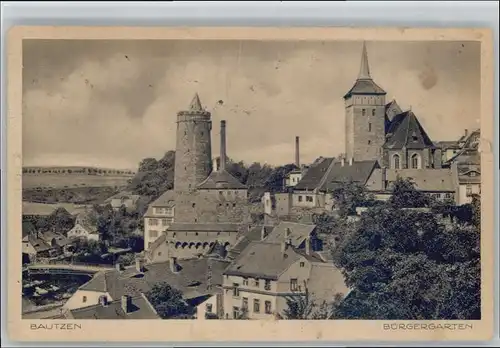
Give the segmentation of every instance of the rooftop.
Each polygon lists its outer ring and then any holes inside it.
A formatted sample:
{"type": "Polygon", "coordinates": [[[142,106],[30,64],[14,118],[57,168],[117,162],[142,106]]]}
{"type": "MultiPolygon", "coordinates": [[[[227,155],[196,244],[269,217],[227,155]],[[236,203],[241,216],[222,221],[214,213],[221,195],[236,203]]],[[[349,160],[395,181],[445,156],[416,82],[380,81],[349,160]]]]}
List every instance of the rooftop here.
{"type": "Polygon", "coordinates": [[[415,184],[416,189],[424,191],[438,191],[455,192],[455,186],[451,169],[406,169],[402,170],[392,169],[386,169],[386,177],[388,182],[391,183],[395,181],[399,175],[402,178],[410,178],[415,184]]]}
{"type": "Polygon", "coordinates": [[[101,304],[70,310],[68,314],[68,318],[77,320],[84,319],[159,319],[161,318],[143,293],[139,295],[131,298],[130,297],[127,312],[125,312],[122,306],[122,299],[120,298],[108,303],[105,305],[101,304]]]}
{"type": "Polygon", "coordinates": [[[316,229],[316,225],[310,224],[304,224],[292,222],[288,222],[282,221],[276,226],[274,228],[266,239],[266,241],[279,243],[284,241],[287,239],[286,236],[287,231],[290,233],[288,238],[290,238],[293,245],[297,247],[316,229]]]}
{"type": "Polygon", "coordinates": [[[412,149],[435,148],[435,144],[431,140],[413,112],[409,110],[395,116],[390,123],[387,131],[385,144],[383,146],[387,149],[400,149],[404,147],[408,149],[412,149]]]}
{"type": "Polygon", "coordinates": [[[212,171],[208,177],[202,182],[198,185],[198,189],[206,190],[215,189],[213,190],[220,189],[244,189],[248,188],[237,179],[225,170],[218,170],[216,171],[212,171]]]}
{"type": "Polygon", "coordinates": [[[137,296],[141,293],[146,293],[157,283],[164,282],[184,293],[194,290],[208,294],[211,290],[207,288],[207,275],[210,264],[212,274],[210,282],[214,286],[222,284],[222,273],[228,265],[228,261],[203,258],[197,258],[193,259],[183,260],[176,261],[177,267],[177,272],[172,272],[170,265],[170,261],[145,265],[143,272],[138,272],[135,266],[128,267],[121,271],[115,269],[103,271],[96,274],[91,280],[80,287],[79,290],[93,291],[105,293],[109,293],[113,300],[121,298],[122,295],[137,296]]]}
{"type": "Polygon", "coordinates": [[[240,230],[240,224],[224,223],[173,223],[168,227],[167,231],[186,232],[196,231],[201,232],[235,232],[240,230]]]}

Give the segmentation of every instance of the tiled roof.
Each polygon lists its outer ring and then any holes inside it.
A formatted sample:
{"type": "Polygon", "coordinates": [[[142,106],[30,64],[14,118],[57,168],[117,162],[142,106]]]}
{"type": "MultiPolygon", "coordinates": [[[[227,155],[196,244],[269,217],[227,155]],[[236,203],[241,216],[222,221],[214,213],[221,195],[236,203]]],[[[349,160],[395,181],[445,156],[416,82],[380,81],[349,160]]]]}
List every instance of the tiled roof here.
{"type": "Polygon", "coordinates": [[[330,165],[334,160],[334,158],[323,158],[322,160],[314,164],[310,167],[294,189],[297,190],[313,190],[317,188],[321,180],[325,175],[330,165]]]}
{"type": "Polygon", "coordinates": [[[434,144],[438,147],[442,149],[458,149],[460,148],[460,144],[456,141],[440,141],[434,144]]]}
{"type": "Polygon", "coordinates": [[[387,138],[385,143],[383,146],[388,149],[400,149],[404,147],[408,149],[413,149],[434,148],[435,146],[412,111],[406,111],[394,117],[390,124],[387,134],[387,138]]]}
{"type": "Polygon", "coordinates": [[[167,231],[186,232],[194,231],[205,232],[234,232],[239,230],[240,226],[241,225],[229,223],[173,223],[168,227],[167,231]]]}
{"type": "Polygon", "coordinates": [[[386,178],[389,183],[393,182],[397,179],[398,175],[402,178],[410,178],[415,183],[416,189],[424,191],[444,191],[451,192],[456,190],[451,170],[447,169],[404,169],[400,170],[392,169],[386,169],[386,178]]]}
{"type": "Polygon", "coordinates": [[[327,176],[323,182],[322,186],[318,188],[320,191],[333,190],[341,186],[347,182],[355,182],[364,185],[370,176],[374,169],[379,167],[378,162],[376,161],[354,161],[351,165],[346,162],[343,167],[340,162],[333,162],[331,170],[327,171],[327,176]]]}
{"type": "Polygon", "coordinates": [[[121,298],[124,295],[136,296],[142,293],[147,293],[156,283],[165,282],[183,293],[196,289],[202,292],[206,290],[207,281],[208,263],[211,262],[212,274],[211,285],[222,285],[222,273],[228,265],[228,261],[203,258],[196,259],[182,260],[177,261],[179,268],[178,272],[172,273],[170,267],[170,261],[145,265],[144,272],[139,274],[133,265],[120,272],[115,269],[99,272],[88,282],[83,285],[78,289],[82,290],[93,291],[105,293],[109,293],[113,300],[121,298]]]}
{"type": "Polygon", "coordinates": [[[230,258],[234,259],[252,242],[261,240],[261,236],[262,228],[266,229],[265,230],[265,236],[269,235],[273,228],[272,226],[266,226],[258,225],[248,230],[247,230],[241,234],[234,246],[229,250],[228,255],[230,258]]]}
{"type": "Polygon", "coordinates": [[[161,319],[151,304],[143,294],[130,298],[130,307],[126,314],[123,309],[122,306],[121,298],[113,301],[104,306],[100,304],[90,306],[71,310],[69,317],[76,320],[85,319],[161,319]]]}
{"type": "Polygon", "coordinates": [[[330,303],[334,298],[336,294],[340,294],[344,296],[349,292],[349,290],[345,283],[344,277],[341,271],[332,264],[330,263],[324,263],[312,262],[311,269],[307,284],[308,290],[317,302],[326,301],[330,303]]]}
{"type": "Polygon", "coordinates": [[[367,95],[384,95],[387,93],[371,79],[358,79],[353,86],[344,96],[345,99],[351,96],[356,94],[367,95]]]}
{"type": "Polygon", "coordinates": [[[332,190],[349,181],[365,184],[373,170],[378,167],[378,161],[354,161],[350,166],[347,162],[342,166],[341,162],[336,162],[333,158],[329,158],[310,169],[301,181],[295,186],[295,190],[312,190],[317,189],[321,191],[332,190]]]}
{"type": "Polygon", "coordinates": [[[309,224],[305,224],[290,222],[286,222],[282,221],[275,227],[270,234],[266,239],[266,241],[271,242],[280,243],[286,241],[287,238],[285,236],[288,229],[290,232],[289,238],[290,238],[293,246],[298,247],[315,229],[317,225],[309,224]]]}
{"type": "Polygon", "coordinates": [[[52,247],[42,239],[34,235],[30,235],[29,234],[28,239],[30,243],[33,247],[37,253],[40,252],[42,252],[51,249],[52,247]]]}
{"type": "Polygon", "coordinates": [[[212,171],[208,177],[202,182],[198,185],[198,189],[244,189],[248,188],[237,179],[225,170],[219,170],[217,171],[212,171]]]}
{"type": "Polygon", "coordinates": [[[238,258],[228,267],[224,274],[241,276],[256,277],[266,279],[277,280],[280,275],[293,264],[304,257],[289,245],[283,254],[281,250],[282,243],[258,242],[251,242],[249,246],[245,248],[238,258]]]}

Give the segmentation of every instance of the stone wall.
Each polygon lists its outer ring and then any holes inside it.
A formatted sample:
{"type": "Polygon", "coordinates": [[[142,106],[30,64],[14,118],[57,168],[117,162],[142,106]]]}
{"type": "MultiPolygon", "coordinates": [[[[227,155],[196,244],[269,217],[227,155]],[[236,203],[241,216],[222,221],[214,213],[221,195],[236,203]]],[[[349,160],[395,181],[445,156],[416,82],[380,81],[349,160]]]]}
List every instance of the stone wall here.
{"type": "Polygon", "coordinates": [[[251,205],[247,200],[246,191],[244,190],[237,195],[234,194],[234,189],[232,195],[222,194],[217,190],[200,190],[195,192],[179,194],[176,199],[175,222],[180,223],[251,223],[251,205]]]}
{"type": "Polygon", "coordinates": [[[355,161],[372,160],[379,159],[381,155],[381,148],[385,141],[385,96],[358,96],[356,95],[346,100],[346,146],[347,158],[353,157],[355,161]]]}
{"type": "Polygon", "coordinates": [[[197,185],[207,178],[212,169],[211,140],[211,130],[212,126],[209,112],[183,112],[178,112],[177,123],[175,169],[175,174],[174,189],[178,192],[189,192],[195,189],[197,185]]]}

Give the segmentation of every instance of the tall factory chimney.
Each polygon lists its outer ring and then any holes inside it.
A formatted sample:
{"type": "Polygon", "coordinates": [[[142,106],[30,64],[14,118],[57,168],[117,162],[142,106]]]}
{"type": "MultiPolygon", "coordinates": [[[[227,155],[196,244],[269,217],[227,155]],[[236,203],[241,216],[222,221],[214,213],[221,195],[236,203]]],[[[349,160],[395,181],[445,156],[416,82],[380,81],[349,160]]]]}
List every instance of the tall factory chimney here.
{"type": "Polygon", "coordinates": [[[220,161],[219,168],[220,172],[225,170],[226,162],[226,121],[222,120],[220,124],[221,129],[220,130],[220,161]]]}
{"type": "Polygon", "coordinates": [[[295,164],[299,169],[300,167],[300,160],[299,143],[299,136],[296,136],[295,139],[295,164]]]}

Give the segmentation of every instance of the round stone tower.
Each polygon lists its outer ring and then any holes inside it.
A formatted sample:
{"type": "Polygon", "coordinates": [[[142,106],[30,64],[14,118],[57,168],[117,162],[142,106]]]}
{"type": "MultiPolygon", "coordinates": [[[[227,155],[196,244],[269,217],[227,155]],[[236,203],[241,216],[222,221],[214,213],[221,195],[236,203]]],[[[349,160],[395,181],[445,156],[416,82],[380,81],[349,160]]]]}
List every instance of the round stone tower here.
{"type": "Polygon", "coordinates": [[[211,113],[203,109],[198,94],[195,94],[188,110],[178,112],[177,117],[176,149],[175,160],[175,169],[174,190],[179,193],[184,192],[190,192],[196,189],[196,186],[204,180],[210,173],[212,169],[211,140],[211,113]]]}

